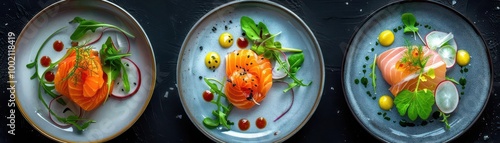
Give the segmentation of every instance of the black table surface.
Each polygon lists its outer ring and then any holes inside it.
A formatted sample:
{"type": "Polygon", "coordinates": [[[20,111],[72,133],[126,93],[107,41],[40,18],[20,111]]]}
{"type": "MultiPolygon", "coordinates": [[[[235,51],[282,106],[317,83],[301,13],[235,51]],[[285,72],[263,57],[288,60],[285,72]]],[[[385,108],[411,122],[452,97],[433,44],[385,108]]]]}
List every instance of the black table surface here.
{"type": "MultiPolygon", "coordinates": [[[[129,12],[142,26],[150,39],[156,56],[157,68],[157,77],[156,86],[151,101],[143,114],[133,126],[109,142],[208,142],[212,141],[199,131],[189,119],[182,106],[179,98],[177,89],[171,90],[165,87],[176,87],[176,68],[178,53],[170,51],[179,51],[185,37],[194,24],[205,14],[216,7],[228,2],[227,0],[144,0],[140,1],[126,0],[110,0],[129,12]],[[163,97],[169,91],[168,98],[163,97]]],[[[376,10],[394,1],[390,0],[372,0],[368,1],[354,0],[285,0],[276,2],[291,10],[304,20],[314,33],[322,49],[326,70],[326,76],[324,90],[321,101],[314,114],[305,126],[287,141],[296,142],[349,142],[378,141],[356,121],[346,102],[341,83],[341,68],[343,55],[350,38],[366,17],[376,10]]],[[[458,11],[474,23],[481,33],[491,54],[494,70],[494,81],[492,91],[486,107],[479,118],[470,129],[453,141],[458,142],[500,142],[500,98],[496,92],[500,87],[499,69],[500,31],[500,0],[446,0],[438,2],[458,11]]],[[[0,142],[16,142],[26,140],[41,142],[51,142],[53,141],[38,132],[24,119],[20,112],[16,112],[16,136],[8,134],[7,119],[9,114],[7,85],[7,33],[12,32],[18,35],[26,24],[34,15],[47,6],[55,2],[54,0],[2,0],[0,7],[2,12],[0,16],[0,41],[1,45],[0,72],[2,84],[0,86],[0,142]]]]}

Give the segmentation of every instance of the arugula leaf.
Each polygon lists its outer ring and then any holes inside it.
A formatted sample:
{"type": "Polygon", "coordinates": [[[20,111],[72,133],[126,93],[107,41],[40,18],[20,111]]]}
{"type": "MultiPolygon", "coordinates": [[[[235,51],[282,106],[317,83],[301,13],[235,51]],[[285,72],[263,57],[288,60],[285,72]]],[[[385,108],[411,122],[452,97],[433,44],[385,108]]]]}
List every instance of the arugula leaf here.
{"type": "Polygon", "coordinates": [[[234,123],[228,120],[228,116],[231,111],[233,106],[227,100],[225,101],[229,103],[227,106],[223,105],[221,101],[221,97],[226,97],[226,95],[221,91],[223,90],[218,88],[217,84],[211,82],[208,80],[214,80],[218,83],[222,85],[220,86],[223,87],[222,83],[214,79],[212,79],[204,78],[205,83],[210,87],[210,91],[218,95],[216,101],[212,100],[211,103],[217,105],[217,109],[212,111],[212,113],[216,118],[217,119],[213,119],[209,117],[205,117],[203,121],[204,126],[210,129],[216,128],[220,125],[224,126],[225,128],[230,129],[231,127],[234,123]]]}
{"type": "Polygon", "coordinates": [[[294,54],[288,57],[288,61],[290,65],[290,73],[293,74],[297,73],[304,61],[304,54],[302,53],[297,53],[295,54],[294,54]]]}
{"type": "Polygon", "coordinates": [[[434,104],[434,97],[432,91],[424,89],[425,90],[419,90],[415,92],[412,92],[406,89],[402,91],[395,97],[394,102],[397,108],[400,115],[403,116],[407,113],[408,113],[408,117],[413,121],[418,117],[419,117],[424,120],[428,118],[432,111],[432,107],[434,104]]]}
{"type": "Polygon", "coordinates": [[[296,86],[309,86],[312,82],[305,84],[300,80],[296,78],[294,74],[299,70],[302,63],[304,59],[302,53],[302,59],[298,54],[296,58],[298,59],[294,59],[288,64],[280,59],[279,52],[297,52],[301,54],[302,50],[298,49],[282,47],[282,44],[278,41],[274,41],[274,38],[282,33],[280,32],[276,34],[272,35],[267,27],[264,23],[260,22],[257,25],[254,20],[247,16],[241,16],[240,22],[242,29],[246,34],[246,35],[252,44],[251,50],[252,50],[259,55],[263,55],[266,59],[275,59],[279,63],[279,67],[274,68],[287,69],[288,65],[292,66],[292,64],[297,64],[290,70],[294,70],[292,71],[284,70],[289,77],[295,81],[290,84],[288,88],[283,91],[286,92],[292,88],[296,86]]]}
{"type": "MultiPolygon", "coordinates": [[[[125,69],[125,67],[121,61],[121,58],[132,55],[130,54],[123,54],[118,52],[120,51],[116,49],[113,44],[111,37],[108,37],[106,41],[102,46],[101,50],[100,51],[100,57],[103,64],[103,70],[106,74],[108,76],[107,83],[108,89],[112,88],[111,87],[112,81],[113,81],[117,78],[121,71],[124,85],[124,89],[127,93],[130,89],[130,85],[128,79],[128,75],[125,69]]],[[[108,95],[109,93],[112,90],[108,90],[108,95]]]]}
{"type": "Polygon", "coordinates": [[[95,32],[97,29],[98,28],[103,27],[107,27],[116,29],[122,32],[128,36],[133,38],[134,37],[133,35],[118,27],[114,25],[103,23],[92,20],[87,20],[80,17],[76,17],[69,23],[77,23],[79,24],[75,30],[70,37],[71,40],[75,41],[80,39],[89,31],[95,32]]]}

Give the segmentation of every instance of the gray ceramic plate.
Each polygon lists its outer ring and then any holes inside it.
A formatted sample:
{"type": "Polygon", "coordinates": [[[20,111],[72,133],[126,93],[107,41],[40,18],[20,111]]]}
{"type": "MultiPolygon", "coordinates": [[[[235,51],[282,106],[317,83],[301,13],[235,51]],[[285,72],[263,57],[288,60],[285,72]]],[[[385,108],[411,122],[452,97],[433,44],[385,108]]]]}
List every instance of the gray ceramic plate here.
{"type": "MultiPolygon", "coordinates": [[[[442,142],[451,140],[465,132],[478,119],[486,104],[490,93],[492,81],[492,69],[489,53],[480,34],[473,24],[460,14],[452,9],[442,5],[432,2],[396,2],[388,5],[374,12],[360,27],[351,40],[343,64],[343,83],[346,99],[353,114],[363,127],[376,137],[384,141],[393,142],[442,142]],[[379,54],[390,48],[376,45],[378,34],[384,30],[388,29],[392,31],[402,25],[401,15],[406,12],[410,12],[414,14],[420,24],[419,29],[419,33],[423,36],[433,30],[453,32],[459,49],[464,49],[468,51],[472,58],[467,73],[463,74],[460,71],[460,66],[455,66],[447,71],[447,76],[452,77],[458,80],[462,76],[466,77],[467,81],[466,88],[461,91],[461,86],[457,86],[459,92],[464,91],[457,108],[451,115],[449,122],[452,129],[446,130],[443,123],[431,116],[428,120],[424,121],[419,119],[413,122],[415,127],[404,127],[399,124],[401,120],[411,121],[406,117],[402,117],[398,114],[397,110],[394,106],[391,111],[384,111],[379,108],[378,104],[378,100],[380,96],[385,94],[392,95],[388,90],[389,86],[382,77],[380,72],[377,67],[377,94],[374,94],[372,86],[370,81],[367,88],[360,84],[355,84],[355,79],[360,79],[363,75],[363,65],[366,65],[367,72],[366,77],[371,81],[368,75],[370,72],[369,67],[373,59],[375,53],[379,54]],[[370,91],[375,98],[371,97],[365,92],[370,91]],[[365,56],[369,56],[370,60],[365,60],[365,56]],[[370,51],[374,48],[373,52],[370,51]]],[[[411,34],[404,34],[401,29],[400,31],[395,32],[395,42],[389,47],[395,47],[404,45],[404,38],[410,39],[415,44],[422,44],[419,40],[415,41],[411,34]]],[[[434,107],[433,112],[437,110],[434,107]]]]}
{"type": "Polygon", "coordinates": [[[270,1],[234,1],[216,8],[208,13],[197,22],[186,37],[179,55],[177,71],[177,79],[180,97],[184,108],[191,120],[201,132],[215,141],[236,142],[266,142],[283,141],[298,131],[307,121],[311,116],[319,103],[322,94],[324,81],[324,65],[320,48],[312,32],[300,18],[284,7],[270,1]],[[202,123],[203,117],[212,117],[211,111],[216,109],[216,105],[206,102],[202,97],[203,91],[210,88],[199,77],[215,78],[221,80],[225,77],[225,62],[222,62],[220,67],[213,71],[204,66],[204,57],[208,52],[214,51],[220,54],[223,59],[227,53],[239,49],[236,43],[226,50],[218,44],[218,36],[223,32],[228,32],[232,34],[235,40],[243,34],[240,25],[240,16],[249,16],[257,22],[261,21],[265,23],[272,33],[283,32],[275,39],[286,45],[304,50],[305,61],[297,76],[307,82],[312,80],[312,86],[295,88],[295,101],[289,112],[278,121],[273,122],[288,106],[291,102],[290,92],[285,93],[281,92],[287,86],[275,83],[260,106],[255,106],[249,110],[233,109],[228,119],[236,123],[230,130],[207,129],[202,123]],[[250,121],[251,127],[246,131],[242,131],[238,128],[237,121],[244,117],[250,121]],[[255,124],[255,120],[262,115],[267,121],[267,126],[263,129],[258,129],[255,124]]]}
{"type": "MultiPolygon", "coordinates": [[[[134,124],[136,120],[140,117],[151,99],[155,83],[156,73],[155,60],[151,45],[148,38],[139,24],[133,17],[120,7],[112,3],[105,1],[88,1],[72,0],[70,1],[61,1],[53,4],[44,9],[31,19],[20,34],[16,43],[16,70],[15,77],[17,90],[16,95],[16,104],[22,114],[31,125],[42,134],[57,141],[66,142],[104,142],[113,138],[124,132],[134,124]],[[92,124],[85,130],[81,133],[72,127],[58,127],[48,118],[48,111],[37,96],[38,80],[29,78],[35,71],[35,69],[28,69],[25,65],[34,60],[37,51],[42,44],[53,32],[62,27],[66,26],[66,29],[52,38],[40,53],[40,56],[49,56],[54,62],[63,56],[67,49],[56,53],[52,47],[52,43],[56,40],[61,40],[66,45],[65,48],[69,47],[70,43],[69,37],[76,27],[67,23],[77,16],[115,25],[133,34],[136,38],[130,38],[130,53],[133,54],[129,58],[137,64],[141,70],[142,83],[140,89],[137,94],[128,98],[120,99],[111,97],[101,106],[89,112],[85,112],[82,118],[92,119],[97,122],[92,124]]],[[[117,46],[122,47],[117,39],[124,40],[121,33],[111,30],[106,30],[101,40],[93,45],[96,49],[100,49],[106,37],[111,36],[117,46]]],[[[95,33],[83,38],[87,40],[93,39],[97,37],[100,33],[95,33]]],[[[51,97],[47,95],[43,94],[45,101],[50,101],[51,97]]],[[[42,73],[45,69],[40,66],[39,73],[42,73]]]]}

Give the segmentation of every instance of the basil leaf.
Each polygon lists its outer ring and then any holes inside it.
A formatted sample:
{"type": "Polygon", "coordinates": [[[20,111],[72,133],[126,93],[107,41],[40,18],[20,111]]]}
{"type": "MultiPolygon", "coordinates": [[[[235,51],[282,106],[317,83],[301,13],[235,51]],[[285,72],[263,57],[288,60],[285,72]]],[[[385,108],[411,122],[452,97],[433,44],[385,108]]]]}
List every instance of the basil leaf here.
{"type": "Polygon", "coordinates": [[[260,32],[261,32],[259,28],[258,29],[254,21],[250,18],[246,16],[242,16],[240,20],[240,22],[242,29],[245,33],[246,35],[250,40],[255,41],[261,39],[260,36],[260,32]]]}

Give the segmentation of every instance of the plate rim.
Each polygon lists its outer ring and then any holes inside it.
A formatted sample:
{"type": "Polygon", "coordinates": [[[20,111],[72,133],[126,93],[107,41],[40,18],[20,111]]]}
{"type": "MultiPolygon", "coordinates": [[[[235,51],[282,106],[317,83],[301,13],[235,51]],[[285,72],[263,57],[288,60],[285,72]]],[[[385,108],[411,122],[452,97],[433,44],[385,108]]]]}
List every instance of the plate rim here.
{"type": "MultiPolygon", "coordinates": [[[[226,3],[216,7],[201,17],[192,27],[186,36],[181,47],[177,62],[176,77],[177,84],[181,83],[179,78],[180,74],[179,73],[181,66],[180,61],[182,61],[183,53],[185,53],[187,42],[193,35],[194,37],[193,31],[199,26],[202,21],[212,14],[219,10],[232,5],[244,3],[255,3],[262,4],[270,6],[275,7],[284,12],[295,18],[306,30],[305,32],[314,40],[312,44],[316,46],[318,51],[317,58],[319,58],[320,65],[321,79],[319,86],[319,91],[317,97],[311,110],[307,115],[305,119],[291,132],[287,135],[282,138],[275,141],[276,142],[282,142],[293,136],[296,133],[305,125],[312,116],[317,108],[320,102],[323,92],[324,88],[325,72],[324,70],[325,68],[323,56],[320,45],[311,29],[307,25],[301,18],[292,11],[285,7],[277,3],[272,1],[258,0],[238,0],[226,3]]],[[[186,105],[184,97],[181,93],[182,87],[179,86],[178,92],[183,108],[191,121],[199,131],[200,131],[207,137],[214,141],[219,142],[224,142],[224,140],[216,137],[208,132],[208,130],[205,130],[205,127],[196,122],[192,114],[186,105]]]]}
{"type": "MultiPolygon", "coordinates": [[[[346,64],[347,56],[346,56],[351,48],[350,47],[354,39],[361,28],[361,27],[365,25],[367,21],[371,19],[374,15],[387,8],[395,5],[409,3],[428,3],[433,4],[448,10],[455,14],[464,20],[469,24],[479,37],[481,39],[482,43],[486,49],[486,54],[488,58],[489,68],[490,73],[493,74],[492,60],[488,46],[487,47],[486,42],[477,27],[466,17],[458,11],[445,5],[438,2],[432,1],[396,1],[387,4],[370,13],[362,22],[361,26],[355,30],[353,35],[351,37],[348,44],[347,43],[346,49],[342,63],[341,71],[341,75],[342,85],[344,96],[352,115],[353,115],[358,123],[369,133],[374,137],[381,141],[388,142],[388,140],[381,137],[377,135],[367,128],[355,113],[351,104],[353,104],[348,100],[349,96],[347,95],[345,81],[345,68],[346,64]]],[[[490,81],[488,93],[486,96],[486,99],[479,113],[465,129],[452,136],[451,138],[444,140],[444,142],[448,142],[453,140],[460,136],[472,127],[476,122],[482,114],[489,100],[491,94],[493,82],[493,75],[490,76],[490,81]]]]}
{"type": "MultiPolygon", "coordinates": [[[[135,26],[141,31],[140,34],[143,35],[146,40],[148,46],[151,50],[152,57],[151,58],[153,62],[152,67],[152,76],[151,87],[149,91],[150,95],[147,97],[146,102],[141,109],[137,115],[132,119],[130,123],[120,130],[114,134],[110,136],[103,138],[99,140],[91,141],[92,142],[105,142],[113,139],[122,134],[133,126],[142,115],[149,104],[153,94],[155,88],[156,80],[156,59],[154,55],[154,51],[151,43],[146,33],[138,21],[129,13],[124,9],[116,4],[107,0],[98,0],[97,2],[101,4],[105,4],[110,6],[123,14],[132,21],[135,26]]],[[[59,138],[55,135],[49,133],[45,131],[39,126],[33,122],[26,112],[22,105],[18,99],[17,91],[14,95],[16,100],[15,102],[17,107],[26,121],[35,129],[40,133],[48,138],[58,142],[74,142],[70,140],[66,140],[59,138]]],[[[73,1],[61,0],[51,4],[47,6],[41,10],[28,21],[21,31],[16,40],[15,46],[17,53],[17,48],[19,43],[20,37],[23,37],[28,27],[34,23],[34,19],[38,19],[41,16],[48,10],[52,9],[57,6],[66,4],[64,3],[73,1]]],[[[17,83],[10,83],[11,86],[17,83]]],[[[11,79],[8,80],[11,81],[11,79]]]]}

